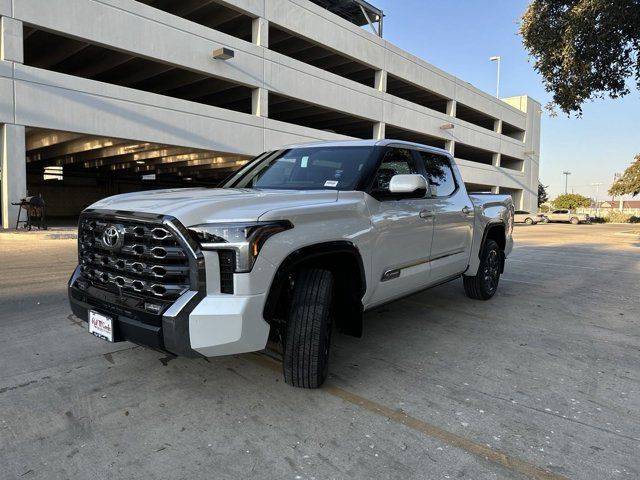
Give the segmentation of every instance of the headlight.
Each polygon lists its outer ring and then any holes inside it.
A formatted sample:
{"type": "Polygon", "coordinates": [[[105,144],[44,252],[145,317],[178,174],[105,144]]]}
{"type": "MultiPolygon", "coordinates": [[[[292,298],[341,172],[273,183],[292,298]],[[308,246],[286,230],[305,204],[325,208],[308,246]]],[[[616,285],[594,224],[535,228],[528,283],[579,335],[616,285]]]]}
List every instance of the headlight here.
{"type": "Polygon", "coordinates": [[[250,272],[257,257],[266,240],[275,234],[293,228],[290,221],[272,221],[270,222],[228,223],[196,225],[188,228],[191,235],[200,245],[203,250],[230,250],[235,252],[235,265],[234,272],[250,272]]]}

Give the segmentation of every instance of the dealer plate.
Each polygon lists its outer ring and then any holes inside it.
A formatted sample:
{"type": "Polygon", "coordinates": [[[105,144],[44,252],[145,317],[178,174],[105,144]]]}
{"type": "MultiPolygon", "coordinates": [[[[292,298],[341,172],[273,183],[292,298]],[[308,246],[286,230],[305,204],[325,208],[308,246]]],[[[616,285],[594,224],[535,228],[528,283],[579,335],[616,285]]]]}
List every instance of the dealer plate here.
{"type": "Polygon", "coordinates": [[[88,319],[89,323],[89,332],[95,336],[113,343],[113,318],[92,310],[90,310],[88,319]]]}

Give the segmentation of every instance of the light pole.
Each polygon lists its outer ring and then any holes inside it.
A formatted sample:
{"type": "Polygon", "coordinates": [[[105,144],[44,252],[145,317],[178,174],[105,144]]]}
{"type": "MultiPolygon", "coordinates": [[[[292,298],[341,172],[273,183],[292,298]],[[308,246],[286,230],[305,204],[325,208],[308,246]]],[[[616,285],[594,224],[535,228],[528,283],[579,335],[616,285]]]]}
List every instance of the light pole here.
{"type": "Polygon", "coordinates": [[[563,171],[563,173],[565,176],[565,194],[569,193],[568,192],[568,176],[572,173],[568,171],[563,171]]]}
{"type": "Polygon", "coordinates": [[[597,183],[591,183],[591,186],[595,186],[596,188],[595,202],[596,212],[596,217],[600,216],[599,215],[598,199],[599,193],[599,187],[603,185],[603,183],[599,182],[595,182],[597,183]]]}
{"type": "Polygon", "coordinates": [[[500,75],[501,57],[501,56],[494,56],[490,57],[490,61],[496,61],[497,63],[497,74],[496,93],[496,97],[499,98],[500,75]]]}

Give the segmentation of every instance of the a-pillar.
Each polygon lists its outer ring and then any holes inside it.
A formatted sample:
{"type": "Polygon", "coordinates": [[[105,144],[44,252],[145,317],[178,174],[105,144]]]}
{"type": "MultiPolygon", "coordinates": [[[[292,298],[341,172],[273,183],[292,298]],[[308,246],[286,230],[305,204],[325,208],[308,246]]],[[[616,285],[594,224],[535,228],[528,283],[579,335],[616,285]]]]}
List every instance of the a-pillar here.
{"type": "Polygon", "coordinates": [[[5,124],[0,127],[0,139],[1,193],[0,202],[2,210],[2,228],[9,228],[15,227],[19,207],[11,205],[11,204],[19,201],[27,195],[26,161],[25,154],[25,127],[19,125],[5,124]]]}

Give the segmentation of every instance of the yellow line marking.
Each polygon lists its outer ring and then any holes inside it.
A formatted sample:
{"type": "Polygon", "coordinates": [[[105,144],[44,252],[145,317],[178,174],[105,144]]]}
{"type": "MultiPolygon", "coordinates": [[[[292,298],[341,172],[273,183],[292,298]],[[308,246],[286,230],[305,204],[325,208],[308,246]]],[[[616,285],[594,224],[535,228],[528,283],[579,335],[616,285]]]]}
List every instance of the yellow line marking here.
{"type": "MultiPolygon", "coordinates": [[[[461,436],[425,422],[409,415],[400,410],[395,410],[382,404],[369,400],[361,396],[331,384],[325,384],[322,390],[342,400],[403,425],[452,446],[487,460],[532,479],[539,480],[569,480],[568,478],[514,457],[504,452],[478,443],[461,436]]],[[[253,354],[246,357],[253,362],[278,372],[282,371],[281,364],[273,359],[261,354],[253,354]]]]}

